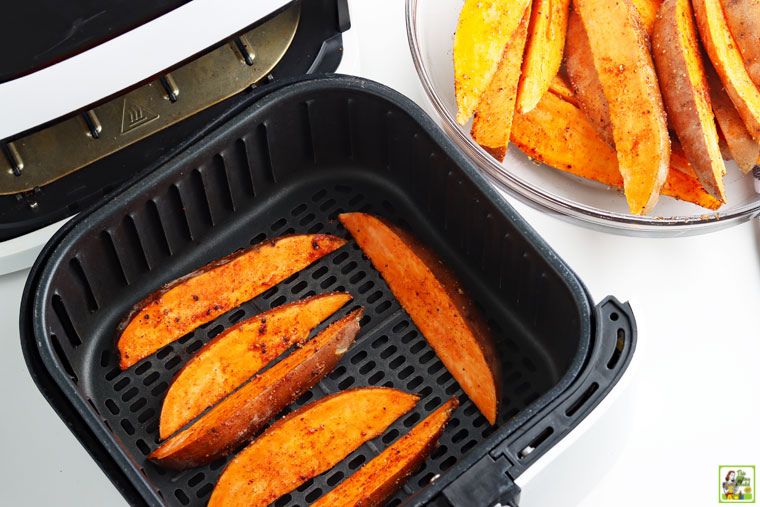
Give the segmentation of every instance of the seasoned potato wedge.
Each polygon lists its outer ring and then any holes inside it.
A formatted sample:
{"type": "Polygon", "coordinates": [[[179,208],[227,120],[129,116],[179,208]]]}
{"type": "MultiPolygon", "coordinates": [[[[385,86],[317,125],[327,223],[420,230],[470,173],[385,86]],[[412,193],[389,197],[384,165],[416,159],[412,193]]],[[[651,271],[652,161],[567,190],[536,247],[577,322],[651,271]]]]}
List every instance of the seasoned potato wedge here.
{"type": "Polygon", "coordinates": [[[460,14],[454,38],[454,62],[456,99],[458,108],[457,121],[461,124],[465,124],[473,114],[497,69],[506,45],[513,37],[531,0],[466,0],[460,14]]]}
{"type": "Polygon", "coordinates": [[[323,398],[296,411],[277,422],[233,459],[222,473],[209,501],[209,507],[252,506],[265,506],[310,479],[330,469],[364,443],[381,435],[393,421],[410,410],[418,402],[419,397],[389,388],[372,387],[349,390],[323,398]]]}
{"type": "Polygon", "coordinates": [[[606,0],[575,0],[574,4],[583,24],[592,50],[594,65],[608,103],[619,167],[624,181],[624,191],[632,214],[643,214],[655,205],[669,169],[670,142],[664,109],[654,68],[645,34],[641,27],[638,13],[633,5],[627,1],[610,2],[606,0]]]}
{"type": "Polygon", "coordinates": [[[567,22],[570,0],[534,0],[531,13],[529,32],[517,97],[517,112],[526,113],[533,109],[549,88],[552,81],[557,75],[562,62],[567,26],[567,22]]]}
{"type": "Polygon", "coordinates": [[[334,323],[279,362],[255,377],[204,414],[188,428],[174,435],[149,455],[150,459],[163,466],[180,469],[203,465],[228,454],[247,440],[276,414],[299,397],[333,369],[352,343],[359,330],[359,321],[363,312],[360,308],[334,323]]]}
{"type": "Polygon", "coordinates": [[[722,0],[728,26],[739,48],[749,75],[755,84],[760,88],[760,0],[722,0]]]}
{"type": "MultiPolygon", "coordinates": [[[[533,159],[574,175],[594,180],[612,187],[622,188],[623,182],[618,166],[615,151],[599,137],[594,128],[580,109],[550,92],[543,97],[536,109],[525,115],[516,115],[511,140],[521,150],[533,159]]],[[[671,157],[671,167],[662,190],[663,194],[693,203],[709,209],[717,209],[721,203],[702,188],[684,157],[677,158],[675,152],[671,157]]]]}
{"type": "Polygon", "coordinates": [[[579,16],[575,10],[571,10],[568,21],[566,46],[565,51],[565,67],[578,104],[590,121],[597,133],[607,143],[614,148],[614,141],[608,103],[594,65],[593,56],[589,40],[579,16]]]}
{"type": "Polygon", "coordinates": [[[689,0],[665,0],[659,11],[652,38],[652,50],[670,125],[678,137],[688,159],[704,189],[721,201],[726,201],[723,179],[726,169],[720,150],[707,82],[689,0]]]}
{"type": "Polygon", "coordinates": [[[408,433],[402,437],[333,489],[310,506],[313,507],[351,507],[358,506],[369,507],[381,505],[398,490],[419,465],[427,458],[434,448],[452,414],[459,404],[457,398],[452,398],[419,423],[408,433]]]}
{"type": "Polygon", "coordinates": [[[557,75],[553,80],[550,86],[549,90],[560,97],[569,102],[577,105],[577,98],[575,93],[568,81],[564,77],[557,75]]]}
{"type": "Polygon", "coordinates": [[[471,135],[488,153],[501,162],[505,157],[509,140],[509,134],[515,109],[515,104],[522,60],[527,34],[529,12],[527,11],[512,38],[505,47],[504,54],[488,87],[483,94],[476,110],[471,129],[471,135]]]}
{"type": "Polygon", "coordinates": [[[750,77],[741,54],[734,38],[730,32],[722,6],[718,0],[693,0],[695,15],[701,38],[709,57],[719,76],[727,93],[748,130],[755,140],[760,140],[760,91],[750,77]]]}
{"type": "Polygon", "coordinates": [[[165,397],[160,416],[160,438],[165,439],[208,408],[226,396],[266,365],[293,345],[304,342],[313,328],[351,300],[351,296],[345,292],[319,295],[278,307],[241,322],[220,334],[198,351],[176,376],[165,397]]]}
{"type": "Polygon", "coordinates": [[[334,236],[318,234],[287,236],[264,242],[214,262],[164,287],[138,304],[127,318],[117,343],[120,356],[120,367],[125,369],[200,326],[262,293],[288,277],[344,245],[346,241],[334,236]]]}
{"type": "Polygon", "coordinates": [[[496,422],[501,384],[499,362],[488,327],[472,301],[467,297],[454,276],[435,256],[407,233],[374,216],[362,213],[344,213],[338,217],[387,283],[390,289],[446,367],[472,401],[491,424],[496,422]]]}
{"type": "Polygon", "coordinates": [[[760,143],[751,136],[740,116],[724,89],[718,77],[712,69],[708,69],[708,78],[713,110],[722,134],[732,158],[744,173],[749,173],[758,162],[760,155],[760,143]]]}

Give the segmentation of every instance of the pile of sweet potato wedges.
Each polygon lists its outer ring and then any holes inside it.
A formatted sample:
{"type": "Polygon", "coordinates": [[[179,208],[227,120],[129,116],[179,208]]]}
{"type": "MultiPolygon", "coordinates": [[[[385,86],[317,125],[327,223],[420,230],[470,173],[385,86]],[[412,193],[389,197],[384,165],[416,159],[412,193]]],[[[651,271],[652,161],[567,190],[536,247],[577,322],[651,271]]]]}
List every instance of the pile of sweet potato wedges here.
{"type": "Polygon", "coordinates": [[[464,125],[473,116],[471,136],[494,157],[503,161],[509,140],[531,158],[564,171],[623,189],[632,214],[650,213],[661,193],[715,210],[727,201],[723,180],[726,173],[725,160],[733,159],[745,174],[760,162],[760,0],[465,0],[454,39],[454,64],[458,122],[464,125]]]}
{"type": "MultiPolygon", "coordinates": [[[[353,308],[317,333],[315,329],[354,299],[347,291],[315,295],[280,306],[238,322],[214,337],[194,354],[174,378],[164,398],[160,416],[158,445],[147,458],[161,466],[179,470],[204,465],[242,450],[225,468],[211,497],[210,505],[266,505],[334,466],[367,441],[380,436],[393,422],[418,404],[419,396],[390,388],[363,387],[337,393],[318,400],[281,419],[259,434],[276,416],[334,369],[359,335],[363,308],[353,308]]],[[[450,271],[433,254],[405,231],[376,216],[363,213],[343,213],[340,220],[473,403],[493,425],[497,419],[501,381],[496,352],[484,319],[450,271]]],[[[326,234],[279,236],[211,263],[167,285],[138,303],[123,321],[117,341],[122,370],[133,367],[162,348],[345,246],[346,239],[326,234]]],[[[460,401],[454,397],[437,408],[411,430],[318,501],[317,505],[377,505],[394,493],[431,452],[460,401]]]]}

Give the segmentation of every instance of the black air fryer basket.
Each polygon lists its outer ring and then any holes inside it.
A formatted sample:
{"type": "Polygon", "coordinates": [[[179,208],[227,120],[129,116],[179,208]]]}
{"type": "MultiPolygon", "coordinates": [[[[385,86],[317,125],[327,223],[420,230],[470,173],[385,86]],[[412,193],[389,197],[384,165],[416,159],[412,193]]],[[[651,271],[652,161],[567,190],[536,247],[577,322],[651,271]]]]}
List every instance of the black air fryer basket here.
{"type": "Polygon", "coordinates": [[[383,436],[359,448],[339,465],[280,499],[275,505],[308,505],[453,395],[462,402],[435,451],[391,502],[419,505],[516,505],[519,491],[512,481],[582,420],[613,387],[629,363],[635,344],[635,323],[629,306],[609,297],[595,306],[580,280],[490,186],[417,105],[387,88],[358,78],[332,77],[301,79],[268,94],[156,170],[123,186],[109,201],[79,215],[51,240],[34,266],[25,290],[21,318],[22,344],[30,370],[42,392],[128,500],[139,504],[204,505],[226,460],[180,473],[159,468],[145,458],[158,444],[157,424],[163,397],[172,377],[195,351],[231,324],[277,305],[321,292],[346,290],[367,310],[359,337],[336,369],[288,410],[338,390],[367,385],[391,386],[421,395],[417,408],[391,426],[383,436]],[[119,370],[115,344],[117,324],[135,303],[165,283],[234,250],[283,234],[324,232],[351,238],[335,218],[342,211],[374,212],[408,228],[451,266],[488,318],[495,334],[503,372],[503,397],[499,422],[492,428],[462,392],[354,241],[265,293],[168,346],[126,372],[119,370]]]}

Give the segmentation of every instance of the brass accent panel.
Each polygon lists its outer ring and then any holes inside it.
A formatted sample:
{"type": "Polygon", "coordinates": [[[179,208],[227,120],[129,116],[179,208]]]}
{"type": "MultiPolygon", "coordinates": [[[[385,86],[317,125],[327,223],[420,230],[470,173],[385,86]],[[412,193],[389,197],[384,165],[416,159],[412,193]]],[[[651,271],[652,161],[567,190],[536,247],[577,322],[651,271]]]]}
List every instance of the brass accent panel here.
{"type": "Polygon", "coordinates": [[[300,4],[295,4],[265,23],[155,80],[115,98],[82,114],[66,119],[7,144],[5,153],[12,153],[12,157],[0,155],[0,195],[15,194],[32,190],[50,183],[240,92],[268,75],[289,47],[297,29],[300,15],[300,4]],[[247,55],[241,54],[237,38],[247,50],[247,55]]]}

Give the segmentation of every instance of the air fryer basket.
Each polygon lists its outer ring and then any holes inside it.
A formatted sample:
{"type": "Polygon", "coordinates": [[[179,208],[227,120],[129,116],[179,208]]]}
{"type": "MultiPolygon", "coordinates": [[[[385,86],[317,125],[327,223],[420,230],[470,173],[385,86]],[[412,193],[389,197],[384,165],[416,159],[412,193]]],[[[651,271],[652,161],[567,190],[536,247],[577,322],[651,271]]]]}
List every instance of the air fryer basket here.
{"type": "Polygon", "coordinates": [[[306,505],[319,497],[453,394],[463,401],[433,454],[391,502],[467,505],[516,502],[517,489],[511,481],[570,430],[602,399],[626,368],[635,345],[635,324],[629,307],[609,298],[595,307],[579,279],[476,172],[418,107],[390,89],[358,78],[324,77],[300,81],[271,93],[155,171],[117,192],[112,200],[76,218],[50,241],[31,272],[23,297],[21,321],[22,343],[29,368],[43,393],[129,500],[151,504],[193,505],[205,503],[226,460],[183,472],[165,471],[145,459],[158,444],[157,425],[163,396],[174,374],[197,349],[232,323],[283,303],[326,291],[347,290],[356,298],[340,315],[359,304],[367,308],[361,333],[338,367],[288,410],[338,390],[365,385],[386,385],[418,393],[422,399],[413,412],[399,420],[380,438],[359,448],[333,469],[286,495],[276,505],[306,505]],[[434,249],[459,276],[493,326],[502,363],[504,390],[499,423],[491,428],[448,373],[354,241],[267,292],[166,347],[126,372],[119,371],[115,345],[115,327],[131,306],[159,286],[233,250],[282,234],[324,232],[349,237],[335,217],[350,209],[377,213],[405,226],[434,249]]]}

